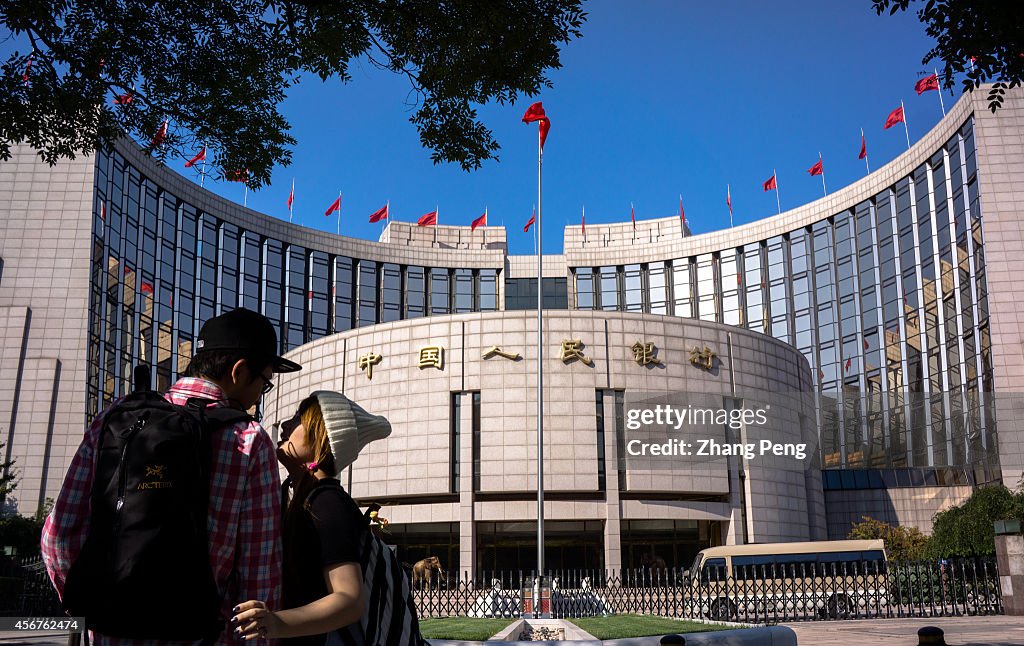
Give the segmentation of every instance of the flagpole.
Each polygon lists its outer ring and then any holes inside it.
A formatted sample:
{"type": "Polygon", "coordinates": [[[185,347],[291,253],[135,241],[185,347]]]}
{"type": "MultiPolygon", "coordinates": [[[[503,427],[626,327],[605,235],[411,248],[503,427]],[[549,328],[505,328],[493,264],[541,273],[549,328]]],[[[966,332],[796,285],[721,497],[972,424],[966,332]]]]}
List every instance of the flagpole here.
{"type": "Polygon", "coordinates": [[[903,116],[903,120],[905,128],[906,138],[907,138],[908,150],[911,146],[909,136],[909,132],[905,110],[904,103],[901,98],[901,108],[903,116]]]}
{"type": "MultiPolygon", "coordinates": [[[[866,147],[865,150],[865,158],[866,172],[870,175],[870,171],[868,159],[868,154],[866,151],[866,147]]],[[[864,133],[863,128],[861,128],[862,138],[862,143],[864,140],[864,133]]]]}
{"type": "Polygon", "coordinates": [[[437,242],[437,238],[436,234],[437,230],[439,217],[439,205],[435,203],[435,216],[434,220],[435,220],[433,228],[433,243],[436,247],[437,242]]]}
{"type": "MultiPolygon", "coordinates": [[[[534,219],[534,227],[533,240],[535,253],[536,255],[538,247],[537,242],[537,236],[536,219],[534,219]]],[[[536,212],[536,205],[534,205],[533,209],[534,215],[536,212]]]]}
{"type": "Polygon", "coordinates": [[[248,189],[247,180],[245,184],[245,189],[243,202],[243,206],[247,208],[247,197],[248,189]]]}
{"type": "Polygon", "coordinates": [[[730,228],[734,227],[733,226],[733,210],[731,204],[731,185],[727,183],[727,197],[729,201],[730,224],[730,228]]]}
{"type": "Polygon", "coordinates": [[[341,204],[342,192],[343,191],[339,190],[338,207],[338,228],[337,232],[340,237],[341,214],[341,204]]]}
{"type": "MultiPolygon", "coordinates": [[[[543,282],[542,259],[543,255],[542,240],[542,172],[543,150],[540,127],[538,127],[538,173],[537,250],[537,398],[537,516],[538,520],[537,531],[537,574],[540,580],[544,572],[544,490],[543,475],[544,471],[543,436],[543,362],[544,358],[543,347],[543,282]]],[[[539,615],[541,608],[534,607],[534,617],[539,615]]],[[[538,604],[540,600],[535,598],[534,603],[538,604]]]]}
{"type": "Polygon", "coordinates": [[[201,187],[204,187],[205,179],[205,168],[206,164],[205,155],[202,161],[201,174],[201,187]]]}
{"type": "Polygon", "coordinates": [[[680,193],[679,197],[680,211],[680,220],[681,236],[685,237],[686,233],[685,228],[685,220],[683,214],[682,199],[680,193]]]}
{"type": "Polygon", "coordinates": [[[934,68],[934,72],[936,77],[936,82],[938,86],[937,88],[940,102],[940,106],[942,111],[944,118],[946,114],[944,107],[944,102],[942,96],[942,87],[940,83],[939,84],[939,79],[938,75],[937,68],[934,68]]]}
{"type": "Polygon", "coordinates": [[[773,168],[773,177],[775,180],[775,189],[777,197],[778,213],[781,214],[781,203],[779,193],[777,173],[777,169],[773,168]]]}
{"type": "MultiPolygon", "coordinates": [[[[827,192],[824,175],[823,165],[822,163],[821,174],[823,186],[823,194],[827,197],[827,192]]],[[[819,163],[823,162],[822,153],[819,151],[819,163]]]]}

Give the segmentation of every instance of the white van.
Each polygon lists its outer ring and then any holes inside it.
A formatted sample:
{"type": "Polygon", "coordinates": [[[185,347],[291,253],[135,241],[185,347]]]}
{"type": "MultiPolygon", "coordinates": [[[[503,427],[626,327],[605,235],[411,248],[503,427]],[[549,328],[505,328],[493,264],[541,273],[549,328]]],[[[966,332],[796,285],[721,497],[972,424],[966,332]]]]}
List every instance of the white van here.
{"type": "Polygon", "coordinates": [[[691,612],[718,620],[734,620],[738,618],[757,618],[779,614],[789,616],[824,612],[833,617],[845,617],[861,608],[875,608],[888,603],[885,586],[887,562],[883,540],[843,540],[809,542],[736,545],[707,548],[698,553],[689,572],[689,590],[693,597],[691,612]]]}

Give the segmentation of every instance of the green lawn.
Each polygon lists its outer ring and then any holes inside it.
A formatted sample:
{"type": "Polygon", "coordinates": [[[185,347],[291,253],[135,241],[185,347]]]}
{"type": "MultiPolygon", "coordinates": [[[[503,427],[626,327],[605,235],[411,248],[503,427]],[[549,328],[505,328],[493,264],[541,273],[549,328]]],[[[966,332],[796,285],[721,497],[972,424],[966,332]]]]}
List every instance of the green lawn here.
{"type": "Polygon", "coordinates": [[[422,636],[428,639],[446,639],[470,641],[485,641],[517,620],[510,618],[481,618],[459,617],[449,617],[445,618],[419,619],[422,636]]]}
{"type": "Polygon", "coordinates": [[[605,640],[668,634],[717,631],[733,629],[733,627],[713,624],[706,624],[657,616],[635,615],[626,614],[603,617],[583,617],[568,620],[598,639],[605,640]]]}

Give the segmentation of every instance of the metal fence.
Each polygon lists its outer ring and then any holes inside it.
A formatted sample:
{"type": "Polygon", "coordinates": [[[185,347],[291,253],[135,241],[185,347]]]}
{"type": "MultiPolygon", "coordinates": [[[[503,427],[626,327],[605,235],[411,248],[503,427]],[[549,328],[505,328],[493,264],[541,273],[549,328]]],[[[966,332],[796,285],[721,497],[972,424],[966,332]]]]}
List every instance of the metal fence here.
{"type": "Polygon", "coordinates": [[[0,594],[0,616],[63,616],[64,612],[40,557],[36,556],[16,563],[11,563],[4,573],[3,579],[3,590],[0,594]]]}
{"type": "MultiPolygon", "coordinates": [[[[637,569],[614,572],[595,570],[552,571],[547,575],[550,586],[546,610],[560,618],[628,613],[763,623],[847,619],[981,615],[1003,614],[1003,607],[994,559],[965,559],[939,563],[932,561],[880,564],[871,562],[834,564],[829,567],[793,568],[780,572],[757,566],[736,569],[731,577],[697,579],[678,569],[637,569]]],[[[413,587],[419,617],[469,616],[474,617],[517,617],[530,607],[534,590],[534,572],[484,572],[475,579],[450,576],[413,587]]],[[[64,614],[39,557],[21,562],[10,574],[21,581],[13,591],[0,597],[0,616],[58,616],[64,614]]]]}
{"type": "MultiPolygon", "coordinates": [[[[556,618],[628,613],[764,623],[844,619],[985,615],[1002,614],[1003,608],[994,559],[964,559],[945,562],[930,561],[899,563],[856,562],[796,567],[781,571],[755,566],[735,569],[731,577],[696,579],[680,570],[553,571],[548,574],[550,589],[546,609],[556,618]]],[[[413,589],[420,617],[465,616],[518,617],[533,601],[535,574],[521,572],[488,572],[475,579],[452,577],[413,589]]]]}

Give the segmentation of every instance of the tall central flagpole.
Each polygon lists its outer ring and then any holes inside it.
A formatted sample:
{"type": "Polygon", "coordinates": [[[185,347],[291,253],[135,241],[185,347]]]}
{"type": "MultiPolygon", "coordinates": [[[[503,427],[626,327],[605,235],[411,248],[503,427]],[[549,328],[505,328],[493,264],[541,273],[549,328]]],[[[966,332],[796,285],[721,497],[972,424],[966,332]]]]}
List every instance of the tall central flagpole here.
{"type": "Polygon", "coordinates": [[[205,172],[206,160],[205,155],[202,160],[201,175],[201,187],[204,187],[206,173],[205,172]]]}
{"type": "MultiPolygon", "coordinates": [[[[537,264],[538,273],[537,288],[537,372],[538,376],[537,411],[537,488],[538,512],[537,549],[538,577],[543,577],[544,569],[544,501],[543,464],[543,358],[543,284],[542,259],[543,255],[542,240],[542,166],[543,152],[542,129],[538,126],[538,184],[537,239],[538,243],[537,264]]],[[[541,608],[534,608],[535,617],[541,608]]]]}
{"type": "Polygon", "coordinates": [[[342,191],[339,190],[339,195],[338,218],[338,234],[340,237],[341,219],[341,205],[342,191]]]}

